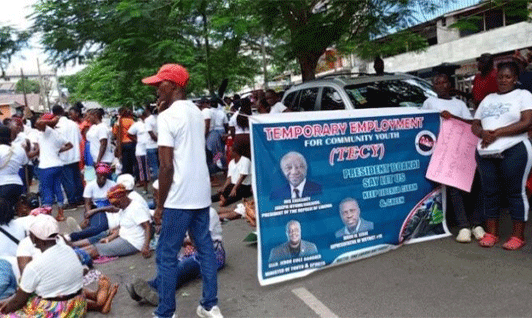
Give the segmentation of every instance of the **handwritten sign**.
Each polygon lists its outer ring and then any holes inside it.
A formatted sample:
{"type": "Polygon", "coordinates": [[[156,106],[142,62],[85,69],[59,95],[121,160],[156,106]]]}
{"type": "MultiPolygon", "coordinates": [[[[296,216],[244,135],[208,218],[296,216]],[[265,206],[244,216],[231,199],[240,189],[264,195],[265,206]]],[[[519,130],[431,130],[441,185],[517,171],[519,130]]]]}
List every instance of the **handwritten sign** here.
{"type": "Polygon", "coordinates": [[[475,151],[478,139],[471,131],[471,125],[456,119],[443,120],[437,141],[436,146],[427,170],[426,177],[431,180],[463,190],[470,193],[476,168],[475,151]]]}

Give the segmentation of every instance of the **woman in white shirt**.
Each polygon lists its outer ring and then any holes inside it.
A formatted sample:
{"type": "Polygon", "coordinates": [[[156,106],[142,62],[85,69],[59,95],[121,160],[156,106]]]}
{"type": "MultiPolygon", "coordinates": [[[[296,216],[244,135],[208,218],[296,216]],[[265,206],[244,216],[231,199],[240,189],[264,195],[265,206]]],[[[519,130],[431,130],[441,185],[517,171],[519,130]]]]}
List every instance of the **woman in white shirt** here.
{"type": "Polygon", "coordinates": [[[38,141],[39,147],[39,176],[41,184],[42,205],[51,207],[54,203],[54,198],[57,203],[58,209],[57,220],[62,221],[66,220],[63,214],[63,193],[61,187],[61,181],[63,162],[60,158],[59,154],[72,148],[74,146],[64,138],[59,132],[54,129],[60,119],[52,114],[48,113],[43,115],[37,122],[35,126],[40,132],[38,141]]]}
{"type": "Polygon", "coordinates": [[[100,163],[105,163],[109,165],[111,164],[114,158],[111,148],[110,128],[102,121],[103,115],[103,111],[96,109],[88,112],[88,120],[93,124],[86,133],[87,142],[89,142],[90,152],[92,158],[95,166],[100,163]]]}
{"type": "Polygon", "coordinates": [[[147,159],[147,145],[149,142],[150,136],[144,122],[146,118],[146,112],[143,112],[140,118],[129,128],[128,133],[131,139],[136,142],[135,153],[136,158],[138,167],[139,183],[141,187],[144,187],[144,193],[148,193],[148,183],[150,180],[150,176],[148,164],[147,159]]]}
{"type": "Polygon", "coordinates": [[[6,301],[0,302],[0,317],[37,317],[36,312],[42,317],[84,317],[87,310],[87,302],[82,292],[83,274],[83,268],[76,254],[72,248],[64,244],[57,243],[57,236],[59,232],[59,227],[56,221],[49,215],[38,215],[30,228],[30,237],[33,244],[43,253],[33,258],[25,268],[21,276],[19,286],[15,295],[6,301]]]}
{"type": "Polygon", "coordinates": [[[0,197],[6,199],[13,210],[18,200],[23,191],[23,181],[19,175],[19,171],[24,165],[28,163],[27,151],[22,147],[20,143],[11,143],[11,130],[5,126],[0,126],[0,197]]]}
{"type": "Polygon", "coordinates": [[[139,201],[130,199],[127,195],[127,191],[122,183],[112,187],[108,192],[108,198],[111,204],[119,209],[119,222],[120,228],[118,232],[113,232],[110,236],[101,239],[99,243],[83,247],[86,252],[94,259],[98,257],[121,256],[125,256],[137,253],[140,251],[145,258],[151,257],[151,252],[149,246],[151,235],[151,216],[147,207],[139,201]]]}
{"type": "Polygon", "coordinates": [[[484,201],[484,208],[486,219],[486,234],[479,244],[484,247],[492,247],[497,243],[499,238],[498,231],[501,195],[505,195],[509,204],[509,209],[513,223],[513,230],[510,238],[502,247],[509,250],[516,250],[525,245],[524,232],[525,223],[528,218],[529,205],[524,187],[532,165],[532,148],[527,132],[532,126],[532,94],[526,90],[516,89],[516,85],[519,72],[518,65],[514,62],[498,64],[497,80],[499,92],[488,95],[480,104],[474,116],[475,120],[472,127],[473,133],[480,138],[477,148],[476,157],[481,178],[484,201]]]}

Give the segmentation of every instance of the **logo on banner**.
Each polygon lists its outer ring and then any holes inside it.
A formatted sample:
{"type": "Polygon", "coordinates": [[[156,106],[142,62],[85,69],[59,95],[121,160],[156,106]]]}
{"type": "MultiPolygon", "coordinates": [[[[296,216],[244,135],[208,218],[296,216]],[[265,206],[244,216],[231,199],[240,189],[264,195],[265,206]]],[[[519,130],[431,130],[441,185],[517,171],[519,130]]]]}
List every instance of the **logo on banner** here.
{"type": "Polygon", "coordinates": [[[429,156],[433,153],[435,145],[436,139],[435,135],[430,131],[426,130],[424,130],[420,132],[416,135],[415,142],[416,149],[418,153],[424,156],[429,156]]]}

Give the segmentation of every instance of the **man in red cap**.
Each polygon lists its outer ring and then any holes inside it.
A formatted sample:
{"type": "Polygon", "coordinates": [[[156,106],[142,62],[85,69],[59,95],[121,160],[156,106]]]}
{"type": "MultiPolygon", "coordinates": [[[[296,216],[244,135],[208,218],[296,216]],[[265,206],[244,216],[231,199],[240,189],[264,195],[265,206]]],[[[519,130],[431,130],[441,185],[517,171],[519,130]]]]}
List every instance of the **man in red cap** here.
{"type": "Polygon", "coordinates": [[[211,204],[211,194],[209,174],[205,156],[204,120],[200,110],[194,103],[186,99],[186,88],[189,78],[187,70],[179,64],[167,64],[162,66],[156,75],[143,79],[142,83],[157,87],[159,114],[157,121],[158,127],[158,149],[160,162],[158,204],[154,217],[155,224],[163,224],[156,252],[157,275],[149,284],[158,291],[159,302],[154,315],[166,318],[172,317],[176,309],[175,293],[177,281],[177,270],[178,260],[176,256],[181,248],[187,230],[197,247],[203,282],[203,296],[197,309],[198,317],[223,317],[217,304],[217,265],[213,246],[209,230],[209,208],[211,204]]]}

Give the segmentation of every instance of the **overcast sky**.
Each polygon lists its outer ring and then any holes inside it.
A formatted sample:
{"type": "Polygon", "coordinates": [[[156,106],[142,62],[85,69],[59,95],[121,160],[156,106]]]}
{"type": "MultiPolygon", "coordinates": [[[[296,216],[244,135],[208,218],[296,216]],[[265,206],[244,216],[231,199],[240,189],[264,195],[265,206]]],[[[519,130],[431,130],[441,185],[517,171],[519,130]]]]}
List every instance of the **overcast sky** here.
{"type": "MultiPolygon", "coordinates": [[[[30,28],[32,21],[26,17],[33,12],[32,5],[38,1],[34,0],[0,0],[1,5],[0,14],[0,25],[3,26],[8,25],[14,27],[19,30],[30,28]]],[[[38,37],[34,36],[30,39],[29,48],[23,50],[14,57],[8,69],[8,72],[20,72],[20,67],[27,72],[37,72],[37,60],[38,58],[42,72],[46,70],[50,70],[54,67],[46,63],[47,56],[41,48],[38,37]]],[[[57,70],[59,75],[70,74],[74,73],[83,67],[78,66],[74,67],[71,66],[57,70]]]]}

